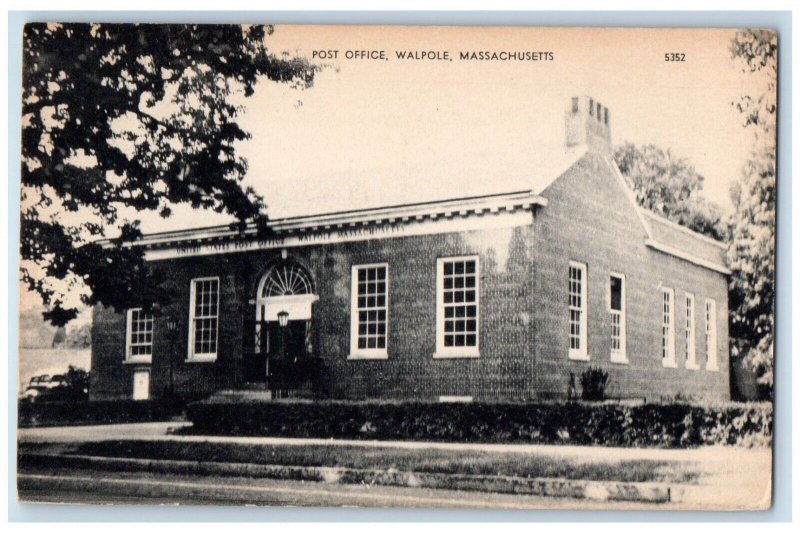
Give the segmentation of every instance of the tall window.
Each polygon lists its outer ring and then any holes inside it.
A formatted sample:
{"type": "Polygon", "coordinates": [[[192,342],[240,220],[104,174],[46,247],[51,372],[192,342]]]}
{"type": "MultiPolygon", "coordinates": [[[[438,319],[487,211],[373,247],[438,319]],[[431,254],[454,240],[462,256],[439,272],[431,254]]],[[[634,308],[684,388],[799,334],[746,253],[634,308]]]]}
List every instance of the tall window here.
{"type": "Polygon", "coordinates": [[[477,357],[479,353],[479,262],[477,257],[456,257],[437,259],[437,348],[435,357],[477,357]]]}
{"type": "Polygon", "coordinates": [[[609,307],[611,319],[611,350],[610,357],[613,362],[627,362],[626,347],[626,323],[625,300],[625,279],[623,275],[612,273],[610,277],[609,290],[609,307]]]}
{"type": "Polygon", "coordinates": [[[705,330],[707,357],[706,369],[714,371],[718,370],[717,361],[717,331],[716,308],[715,301],[708,299],[705,304],[705,330]]]}
{"type": "Polygon", "coordinates": [[[674,325],[675,321],[674,298],[674,293],[673,289],[667,288],[662,288],[662,364],[666,367],[676,367],[675,356],[675,336],[674,325]]]}
{"type": "Polygon", "coordinates": [[[217,340],[218,332],[219,300],[219,277],[193,279],[191,283],[189,356],[189,360],[212,361],[216,359],[218,344],[217,340]]]}
{"type": "Polygon", "coordinates": [[[697,369],[696,358],[695,329],[695,302],[694,295],[688,293],[686,294],[685,341],[685,351],[686,367],[692,369],[697,369]]]}
{"type": "Polygon", "coordinates": [[[586,265],[581,263],[569,262],[569,283],[568,294],[569,316],[569,358],[576,359],[588,359],[587,340],[587,288],[588,282],[586,265]]]}
{"type": "Polygon", "coordinates": [[[132,362],[151,362],[152,354],[153,330],[153,318],[151,314],[146,314],[139,308],[134,308],[127,311],[126,359],[132,362]]]}
{"type": "Polygon", "coordinates": [[[352,271],[351,326],[351,357],[376,358],[385,358],[387,354],[388,308],[388,264],[383,264],[353,266],[352,271]]]}

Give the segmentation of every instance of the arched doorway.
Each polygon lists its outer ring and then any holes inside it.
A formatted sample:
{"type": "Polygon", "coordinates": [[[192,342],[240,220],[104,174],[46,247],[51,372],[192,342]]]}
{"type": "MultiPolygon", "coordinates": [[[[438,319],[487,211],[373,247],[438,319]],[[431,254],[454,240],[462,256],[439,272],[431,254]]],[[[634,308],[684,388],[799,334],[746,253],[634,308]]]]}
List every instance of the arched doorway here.
{"type": "Polygon", "coordinates": [[[273,391],[284,390],[298,387],[306,372],[305,367],[312,359],[311,327],[312,305],[319,298],[314,292],[314,284],[309,272],[302,265],[290,260],[273,265],[267,270],[258,284],[256,298],[256,340],[255,353],[257,357],[255,366],[248,371],[248,381],[259,382],[266,380],[273,391]],[[281,325],[280,315],[285,315],[285,325],[281,325]]]}

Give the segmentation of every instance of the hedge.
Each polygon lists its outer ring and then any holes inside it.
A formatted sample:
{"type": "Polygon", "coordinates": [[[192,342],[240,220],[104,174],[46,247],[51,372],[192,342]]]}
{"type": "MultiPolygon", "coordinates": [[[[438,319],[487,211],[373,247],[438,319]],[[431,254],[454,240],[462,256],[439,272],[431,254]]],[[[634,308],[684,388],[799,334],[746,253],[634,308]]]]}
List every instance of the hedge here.
{"type": "Polygon", "coordinates": [[[159,421],[166,421],[182,415],[186,406],[182,402],[151,400],[144,401],[124,400],[105,400],[99,401],[30,402],[21,400],[18,406],[18,427],[56,426],[106,424],[159,421]]]}
{"type": "Polygon", "coordinates": [[[643,404],[639,405],[574,403],[546,404],[504,403],[391,403],[331,401],[323,402],[276,401],[205,401],[188,405],[187,415],[193,424],[191,432],[195,434],[357,439],[449,441],[465,442],[567,444],[633,447],[686,447],[704,445],[770,446],[772,438],[772,407],[768,404],[727,404],[719,406],[701,406],[685,404],[643,404]]]}

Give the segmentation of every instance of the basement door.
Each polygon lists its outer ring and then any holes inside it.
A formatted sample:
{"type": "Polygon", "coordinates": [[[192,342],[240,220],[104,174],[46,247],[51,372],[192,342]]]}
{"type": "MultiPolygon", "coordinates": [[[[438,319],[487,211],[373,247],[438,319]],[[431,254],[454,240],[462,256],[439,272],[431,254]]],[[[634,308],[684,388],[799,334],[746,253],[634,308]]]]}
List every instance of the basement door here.
{"type": "Polygon", "coordinates": [[[133,400],[145,400],[149,399],[150,385],[150,370],[138,370],[133,373],[133,400]]]}

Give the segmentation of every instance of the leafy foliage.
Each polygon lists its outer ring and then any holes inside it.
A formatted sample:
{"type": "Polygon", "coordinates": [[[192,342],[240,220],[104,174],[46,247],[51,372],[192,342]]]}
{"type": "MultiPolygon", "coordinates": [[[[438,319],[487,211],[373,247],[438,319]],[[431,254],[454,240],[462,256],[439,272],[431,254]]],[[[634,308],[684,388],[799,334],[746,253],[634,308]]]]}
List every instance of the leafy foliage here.
{"type": "Polygon", "coordinates": [[[77,399],[88,399],[88,395],[90,379],[89,373],[84,369],[69,365],[67,373],[65,375],[64,385],[71,397],[77,399]]]}
{"type": "Polygon", "coordinates": [[[620,404],[560,403],[477,403],[456,404],[413,402],[400,403],[341,401],[231,401],[209,400],[188,405],[187,414],[195,434],[320,438],[475,442],[564,444],[643,447],[683,447],[708,445],[770,446],[772,437],[772,408],[770,404],[727,404],[723,405],[655,404],[630,405],[620,404]]]}
{"type": "Polygon", "coordinates": [[[698,194],[703,188],[704,177],[698,173],[687,159],[674,156],[670,150],[665,150],[651,144],[640,146],[629,143],[625,143],[615,149],[614,158],[622,174],[634,192],[639,205],[677,223],[716,239],[721,239],[726,235],[718,207],[702,198],[698,194]]]}
{"type": "Polygon", "coordinates": [[[18,427],[54,426],[71,426],[122,423],[165,421],[176,418],[183,413],[184,405],[178,402],[163,400],[118,400],[80,401],[71,400],[52,402],[18,402],[18,427]]]}
{"type": "Polygon", "coordinates": [[[758,75],[764,82],[761,93],[757,96],[745,95],[732,104],[743,116],[743,126],[755,130],[753,149],[739,181],[730,189],[735,210],[731,225],[731,243],[728,253],[729,264],[733,273],[730,286],[731,336],[735,342],[735,350],[746,355],[751,365],[756,371],[767,395],[771,394],[773,378],[775,246],[776,111],[777,55],[777,34],[768,30],[746,30],[737,32],[731,43],[731,57],[739,63],[743,71],[758,75]]]}
{"type": "Polygon", "coordinates": [[[169,298],[159,286],[162,279],[149,273],[140,250],[122,245],[140,236],[140,213],[147,210],[168,218],[175,203],[232,215],[239,229],[252,222],[265,231],[264,200],[251,188],[241,185],[248,163],[236,154],[235,143],[249,138],[236,122],[242,108],[234,103],[237,96],[251,96],[260,80],[273,80],[304,88],[312,83],[315,70],[303,61],[276,58],[267,51],[266,41],[273,28],[266,26],[59,24],[27,24],[24,32],[21,249],[23,282],[41,296],[48,309],[45,317],[58,326],[76,317],[78,307],[67,299],[79,289],[84,304],[102,303],[120,309],[137,305],[148,308],[169,298]],[[105,244],[94,242],[100,237],[113,237],[105,244]]]}
{"type": "Polygon", "coordinates": [[[603,401],[606,397],[606,389],[609,377],[608,373],[598,367],[590,367],[581,373],[580,380],[582,391],[581,396],[583,400],[594,401],[603,401]]]}
{"type": "Polygon", "coordinates": [[[67,329],[67,333],[65,341],[65,347],[83,349],[91,347],[91,324],[85,323],[67,329]]]}

